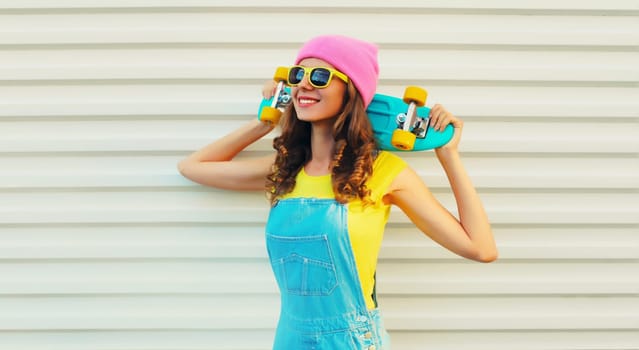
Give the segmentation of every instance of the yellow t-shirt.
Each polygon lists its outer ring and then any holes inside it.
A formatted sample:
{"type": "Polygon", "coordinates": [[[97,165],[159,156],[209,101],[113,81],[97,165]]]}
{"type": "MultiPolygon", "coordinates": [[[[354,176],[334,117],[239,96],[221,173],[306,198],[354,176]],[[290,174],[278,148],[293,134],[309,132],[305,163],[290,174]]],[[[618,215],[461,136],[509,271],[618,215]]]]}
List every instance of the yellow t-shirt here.
{"type": "MultiPolygon", "coordinates": [[[[367,182],[367,188],[371,190],[371,198],[375,203],[364,207],[360,200],[355,200],[348,203],[348,232],[364,298],[369,309],[375,308],[375,302],[372,297],[375,286],[375,274],[378,255],[383,237],[384,229],[390,213],[390,205],[386,205],[381,201],[390,185],[395,178],[407,165],[404,160],[389,152],[381,151],[374,162],[372,175],[367,182]]],[[[322,176],[309,176],[303,169],[296,175],[296,185],[293,191],[281,197],[283,198],[318,198],[329,199],[335,197],[332,187],[330,174],[322,176]]]]}

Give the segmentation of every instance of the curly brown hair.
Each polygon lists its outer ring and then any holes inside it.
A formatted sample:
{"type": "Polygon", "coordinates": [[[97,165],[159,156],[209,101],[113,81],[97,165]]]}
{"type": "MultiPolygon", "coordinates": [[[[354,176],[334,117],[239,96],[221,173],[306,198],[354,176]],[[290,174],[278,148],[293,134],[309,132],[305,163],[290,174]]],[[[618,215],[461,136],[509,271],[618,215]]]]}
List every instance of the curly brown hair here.
{"type": "MultiPolygon", "coordinates": [[[[377,146],[371,125],[362,99],[354,85],[349,81],[345,94],[341,112],[335,119],[333,130],[333,135],[336,142],[336,148],[331,165],[332,185],[336,201],[343,203],[356,199],[360,199],[365,203],[369,203],[370,190],[366,186],[366,182],[372,173],[373,165],[377,152],[377,146]]],[[[309,122],[299,120],[291,103],[286,109],[281,121],[281,134],[273,140],[273,147],[277,152],[271,173],[267,176],[266,183],[267,192],[272,205],[276,203],[278,198],[292,191],[296,183],[296,175],[311,158],[311,147],[310,142],[311,126],[309,122]]]]}

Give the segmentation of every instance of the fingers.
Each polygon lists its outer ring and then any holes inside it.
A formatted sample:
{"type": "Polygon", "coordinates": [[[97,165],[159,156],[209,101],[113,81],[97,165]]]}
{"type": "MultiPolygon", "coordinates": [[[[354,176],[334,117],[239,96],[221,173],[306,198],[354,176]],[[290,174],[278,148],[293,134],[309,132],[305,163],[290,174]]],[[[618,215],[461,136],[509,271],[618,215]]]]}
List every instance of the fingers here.
{"type": "Polygon", "coordinates": [[[277,87],[277,83],[273,80],[270,80],[265,83],[262,89],[262,96],[266,99],[270,99],[275,93],[277,87]]]}
{"type": "Polygon", "coordinates": [[[435,104],[431,109],[429,117],[429,126],[433,127],[437,131],[443,131],[447,125],[452,124],[456,128],[460,128],[463,126],[463,122],[447,110],[440,104],[435,104]]]}

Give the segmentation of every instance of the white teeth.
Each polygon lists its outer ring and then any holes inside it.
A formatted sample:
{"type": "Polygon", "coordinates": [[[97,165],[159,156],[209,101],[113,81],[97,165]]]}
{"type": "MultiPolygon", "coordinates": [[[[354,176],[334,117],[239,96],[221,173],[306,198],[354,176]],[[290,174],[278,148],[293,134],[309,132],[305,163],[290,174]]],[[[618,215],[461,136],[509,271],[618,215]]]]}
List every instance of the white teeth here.
{"type": "Polygon", "coordinates": [[[299,102],[303,104],[309,104],[317,102],[317,100],[309,99],[300,99],[299,102]]]}

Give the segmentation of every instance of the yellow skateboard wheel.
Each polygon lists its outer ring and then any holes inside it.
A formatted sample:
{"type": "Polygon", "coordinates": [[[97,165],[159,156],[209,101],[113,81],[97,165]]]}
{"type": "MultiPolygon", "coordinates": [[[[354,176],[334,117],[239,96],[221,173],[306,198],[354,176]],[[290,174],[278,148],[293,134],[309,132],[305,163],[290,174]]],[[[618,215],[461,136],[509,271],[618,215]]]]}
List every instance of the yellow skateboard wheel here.
{"type": "Polygon", "coordinates": [[[416,135],[411,132],[400,129],[396,129],[392,135],[391,142],[392,146],[400,150],[408,151],[413,150],[416,139],[416,135]]]}
{"type": "Polygon", "coordinates": [[[278,123],[282,113],[279,109],[267,106],[265,106],[262,110],[260,116],[260,121],[264,122],[265,123],[273,125],[278,123]]]}
{"type": "Polygon", "coordinates": [[[273,79],[277,82],[284,81],[288,81],[288,74],[289,69],[287,67],[279,66],[281,67],[277,67],[273,79]]]}
{"type": "Polygon", "coordinates": [[[403,101],[408,104],[413,101],[417,106],[421,107],[426,103],[427,95],[428,95],[426,90],[420,87],[416,86],[408,86],[405,90],[403,101]]]}

